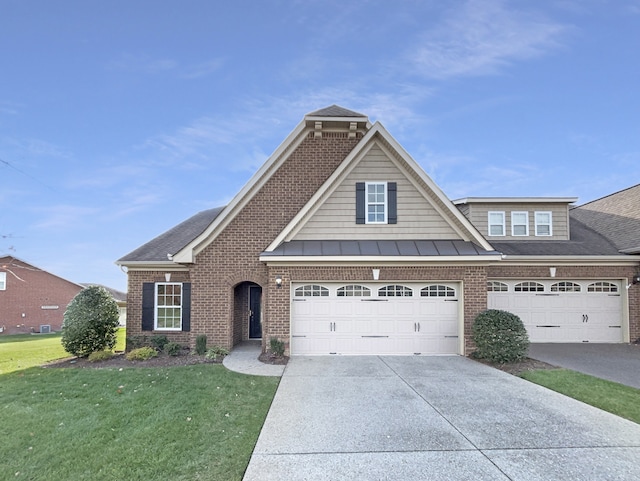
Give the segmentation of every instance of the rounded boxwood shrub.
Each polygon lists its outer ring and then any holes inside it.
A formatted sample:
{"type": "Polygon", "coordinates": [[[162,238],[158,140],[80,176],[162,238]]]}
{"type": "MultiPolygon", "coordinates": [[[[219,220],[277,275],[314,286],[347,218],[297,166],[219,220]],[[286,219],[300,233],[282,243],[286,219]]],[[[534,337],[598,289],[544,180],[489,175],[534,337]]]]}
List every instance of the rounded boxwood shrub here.
{"type": "Polygon", "coordinates": [[[516,315],[506,311],[492,309],[481,312],[476,318],[472,327],[472,338],[476,346],[476,351],[473,353],[474,357],[498,363],[507,363],[521,360],[526,357],[529,346],[529,340],[527,332],[521,319],[516,315]]]}
{"type": "Polygon", "coordinates": [[[152,347],[148,346],[134,349],[126,354],[126,359],[130,361],[142,361],[150,359],[158,356],[158,352],[152,347]]]}
{"type": "Polygon", "coordinates": [[[105,288],[98,286],[91,286],[79,292],[68,305],[63,318],[62,335],[61,342],[66,351],[79,357],[87,357],[94,351],[111,350],[115,347],[119,316],[117,303],[105,288]]]}
{"type": "Polygon", "coordinates": [[[88,361],[91,362],[99,362],[107,360],[113,357],[114,353],[111,351],[95,351],[88,356],[88,361]]]}

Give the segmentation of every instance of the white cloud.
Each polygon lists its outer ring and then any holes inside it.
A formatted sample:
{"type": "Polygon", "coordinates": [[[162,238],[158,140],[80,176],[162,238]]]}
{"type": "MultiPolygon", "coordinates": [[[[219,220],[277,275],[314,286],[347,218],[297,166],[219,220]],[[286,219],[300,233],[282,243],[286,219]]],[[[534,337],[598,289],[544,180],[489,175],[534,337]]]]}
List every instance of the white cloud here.
{"type": "Polygon", "coordinates": [[[413,46],[408,58],[418,74],[429,78],[443,79],[461,76],[483,75],[495,73],[502,67],[514,61],[526,59],[542,55],[558,47],[562,37],[570,28],[535,14],[516,10],[501,0],[482,1],[476,0],[469,0],[461,7],[451,11],[440,26],[425,33],[423,39],[413,46]]]}
{"type": "Polygon", "coordinates": [[[95,221],[95,216],[99,213],[99,209],[90,207],[66,204],[61,204],[43,207],[38,207],[38,213],[42,214],[44,218],[32,227],[45,230],[52,229],[75,229],[87,222],[95,221]]]}

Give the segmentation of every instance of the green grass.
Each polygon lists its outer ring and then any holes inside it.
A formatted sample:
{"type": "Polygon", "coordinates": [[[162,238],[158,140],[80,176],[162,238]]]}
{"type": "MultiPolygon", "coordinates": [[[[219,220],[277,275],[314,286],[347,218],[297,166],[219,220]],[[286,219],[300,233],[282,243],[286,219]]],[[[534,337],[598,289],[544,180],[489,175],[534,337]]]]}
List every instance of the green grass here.
{"type": "Polygon", "coordinates": [[[88,369],[32,368],[0,376],[0,410],[3,420],[0,424],[0,479],[63,481],[78,480],[241,480],[278,384],[278,378],[246,376],[228,371],[221,365],[202,364],[190,366],[166,368],[88,369]]]}
{"type": "Polygon", "coordinates": [[[551,370],[539,370],[522,373],[520,377],[588,404],[630,420],[640,424],[640,390],[620,384],[573,371],[562,369],[555,369],[551,370]]]}
{"type": "MultiPolygon", "coordinates": [[[[69,357],[71,355],[65,351],[61,344],[61,333],[55,333],[51,334],[44,334],[34,335],[28,334],[22,335],[0,336],[0,375],[40,365],[49,361],[69,357]]],[[[115,350],[124,350],[125,346],[126,329],[120,328],[117,333],[118,339],[115,350]]]]}

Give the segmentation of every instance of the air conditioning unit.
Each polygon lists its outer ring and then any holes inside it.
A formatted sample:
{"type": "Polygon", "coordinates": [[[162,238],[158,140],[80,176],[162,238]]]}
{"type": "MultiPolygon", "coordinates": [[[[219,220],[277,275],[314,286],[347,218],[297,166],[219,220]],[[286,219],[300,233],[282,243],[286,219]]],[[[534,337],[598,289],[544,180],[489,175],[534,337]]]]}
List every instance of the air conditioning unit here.
{"type": "Polygon", "coordinates": [[[40,333],[51,333],[51,325],[40,325],[40,333]]]}

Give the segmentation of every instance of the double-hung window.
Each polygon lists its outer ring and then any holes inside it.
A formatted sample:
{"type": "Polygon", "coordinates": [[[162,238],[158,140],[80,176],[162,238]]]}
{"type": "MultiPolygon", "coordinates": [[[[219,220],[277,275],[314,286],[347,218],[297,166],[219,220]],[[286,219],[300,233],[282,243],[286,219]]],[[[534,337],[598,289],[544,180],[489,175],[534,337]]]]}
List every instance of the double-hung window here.
{"type": "Polygon", "coordinates": [[[490,211],[488,214],[488,232],[489,236],[505,236],[505,212],[501,211],[490,211]]]}
{"type": "Polygon", "coordinates": [[[149,331],[157,330],[162,331],[190,331],[191,293],[191,284],[176,282],[143,283],[142,312],[142,331],[149,331]]]}
{"type": "Polygon", "coordinates": [[[383,183],[366,183],[366,224],[382,224],[387,223],[387,185],[384,181],[383,183]]]}
{"type": "Polygon", "coordinates": [[[356,182],[356,224],[397,224],[397,182],[356,182]]]}
{"type": "Polygon", "coordinates": [[[535,212],[535,236],[552,236],[552,212],[535,212]]]}
{"type": "Polygon", "coordinates": [[[515,212],[515,211],[511,213],[511,222],[512,236],[529,236],[529,227],[528,212],[515,212]]]}

